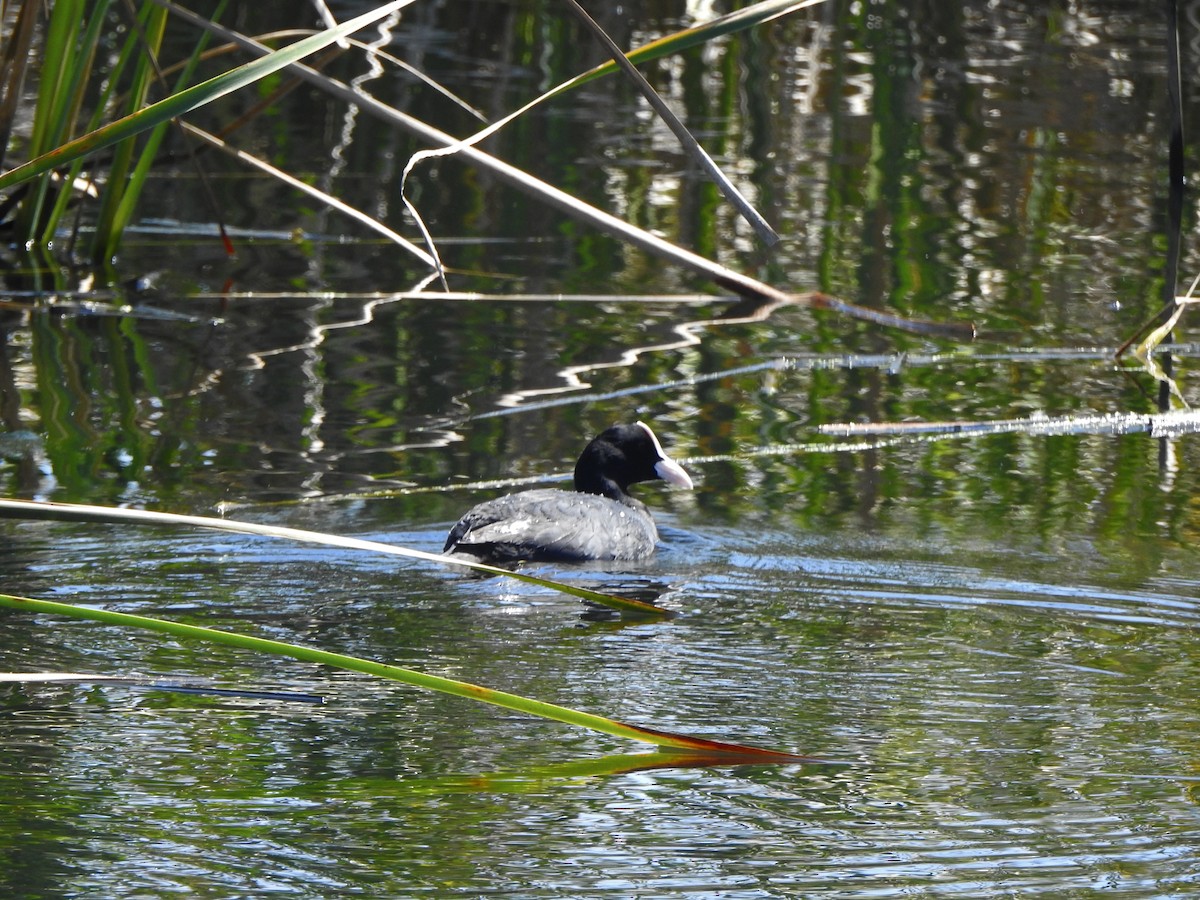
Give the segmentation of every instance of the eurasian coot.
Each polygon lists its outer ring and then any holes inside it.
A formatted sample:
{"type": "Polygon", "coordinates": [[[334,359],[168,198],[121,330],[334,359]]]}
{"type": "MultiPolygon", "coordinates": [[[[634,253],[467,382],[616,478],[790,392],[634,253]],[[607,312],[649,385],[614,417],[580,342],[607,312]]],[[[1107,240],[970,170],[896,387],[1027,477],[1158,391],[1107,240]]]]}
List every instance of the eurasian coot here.
{"type": "Polygon", "coordinates": [[[545,488],[512,494],[479,504],[467,512],[449,533],[442,552],[472,557],[484,562],[618,560],[638,560],[653,554],[659,535],[647,507],[627,493],[631,484],[658,479],[690,489],[694,485],[685,470],[667,456],[651,429],[641,421],[631,425],[614,425],[589,442],[576,464],[574,475],[575,492],[545,488]]]}

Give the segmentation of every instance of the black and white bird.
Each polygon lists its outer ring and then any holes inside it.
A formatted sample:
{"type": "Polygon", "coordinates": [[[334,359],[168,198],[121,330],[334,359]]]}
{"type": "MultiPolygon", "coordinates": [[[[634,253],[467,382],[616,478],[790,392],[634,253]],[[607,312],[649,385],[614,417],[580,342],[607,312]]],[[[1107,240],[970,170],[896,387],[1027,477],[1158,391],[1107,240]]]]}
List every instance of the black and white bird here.
{"type": "Polygon", "coordinates": [[[574,472],[574,491],[539,489],[507,495],[479,504],[468,511],[450,531],[442,551],[491,563],[541,561],[640,560],[653,554],[659,536],[647,506],[627,493],[631,484],[659,479],[691,490],[693,483],[686,471],[666,454],[652,430],[644,423],[613,425],[591,441],[579,457],[574,472]]]}

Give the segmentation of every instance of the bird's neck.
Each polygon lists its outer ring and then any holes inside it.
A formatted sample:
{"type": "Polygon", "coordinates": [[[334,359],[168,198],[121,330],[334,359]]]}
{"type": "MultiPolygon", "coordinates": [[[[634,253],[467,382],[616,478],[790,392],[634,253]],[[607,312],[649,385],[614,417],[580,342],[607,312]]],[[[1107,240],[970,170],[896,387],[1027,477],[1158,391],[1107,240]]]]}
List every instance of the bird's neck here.
{"type": "Polygon", "coordinates": [[[620,502],[626,501],[629,497],[628,493],[616,482],[610,478],[600,476],[582,480],[576,477],[575,488],[577,492],[601,495],[620,502]]]}

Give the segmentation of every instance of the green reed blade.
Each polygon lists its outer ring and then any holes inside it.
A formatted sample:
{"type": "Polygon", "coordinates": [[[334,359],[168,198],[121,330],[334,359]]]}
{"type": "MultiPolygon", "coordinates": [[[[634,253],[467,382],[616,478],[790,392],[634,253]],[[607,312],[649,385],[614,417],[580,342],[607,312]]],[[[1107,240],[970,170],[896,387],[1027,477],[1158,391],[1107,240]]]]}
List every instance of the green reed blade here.
{"type": "MultiPolygon", "coordinates": [[[[171,123],[163,122],[153,128],[126,182],[118,191],[110,179],[107,189],[120,195],[109,221],[102,220],[96,235],[96,246],[103,248],[99,258],[111,258],[116,252],[118,243],[132,218],[137,202],[158,154],[158,150],[171,123]]],[[[209,33],[203,33],[179,75],[175,89],[176,93],[184,89],[192,79],[210,39],[209,33]]],[[[144,63],[154,70],[156,77],[162,77],[155,56],[162,39],[162,29],[155,32],[156,41],[143,53],[144,63]]],[[[229,0],[221,0],[213,14],[213,18],[220,18],[229,0]]],[[[155,7],[161,14],[165,23],[166,11],[155,7]]]]}
{"type": "MultiPolygon", "coordinates": [[[[130,174],[135,166],[136,142],[128,139],[117,146],[110,163],[93,239],[93,258],[108,259],[115,253],[121,230],[118,222],[119,212],[129,187],[130,174]]],[[[148,5],[143,10],[128,40],[131,46],[136,48],[135,62],[125,102],[129,112],[134,113],[143,108],[154,78],[152,62],[160,48],[167,21],[167,13],[159,7],[148,5]]],[[[168,125],[166,121],[150,130],[150,146],[157,148],[168,125]]]]}
{"type": "Polygon", "coordinates": [[[258,652],[286,656],[305,662],[359,672],[477,701],[656,746],[700,751],[720,757],[721,761],[802,762],[809,759],[789,753],[698,738],[630,725],[596,715],[465,682],[422,673],[413,670],[304,646],[154,618],[62,603],[0,594],[0,606],[32,612],[71,616],[113,625],[146,629],[181,637],[208,641],[258,652]]]}
{"type": "MultiPolygon", "coordinates": [[[[68,120],[64,121],[52,140],[32,143],[28,152],[35,155],[47,152],[64,143],[77,133],[76,121],[82,106],[81,100],[92,74],[96,52],[107,17],[107,0],[93,9],[87,30],[77,42],[73,76],[79,81],[74,90],[78,95],[68,120]]],[[[29,227],[36,223],[39,231],[37,242],[48,246],[54,239],[70,205],[78,197],[77,180],[82,175],[86,160],[81,158],[74,161],[62,178],[52,209],[43,217],[37,205],[27,202],[23,220],[29,227]]],[[[99,94],[90,104],[93,110],[83,130],[88,131],[98,128],[110,109],[126,68],[132,60],[135,42],[127,40],[106,74],[99,94]]],[[[51,179],[44,172],[35,190],[44,196],[50,191],[51,179]]],[[[30,232],[23,227],[21,233],[31,237],[30,232]]],[[[90,187],[93,182],[90,174],[86,182],[90,187]]],[[[56,3],[53,14],[58,15],[59,8],[56,3]]],[[[42,107],[39,99],[38,116],[42,107]]]]}
{"type": "Polygon", "coordinates": [[[0,175],[0,190],[21,183],[35,176],[132,137],[174,117],[180,116],[251,84],[373,23],[410,4],[415,0],[393,0],[371,11],[339,25],[302,40],[187,89],[39,156],[20,166],[0,175]]]}
{"type": "MultiPolygon", "coordinates": [[[[85,17],[82,3],[77,0],[63,0],[52,6],[43,41],[36,104],[27,152],[35,155],[49,152],[70,138],[83,100],[110,0],[101,0],[93,6],[91,17],[85,17]]],[[[46,208],[51,203],[52,183],[47,177],[33,185],[29,196],[21,203],[16,220],[15,234],[27,238],[56,221],[57,208],[52,212],[46,208]]],[[[68,188],[59,195],[64,198],[72,193],[68,188]]]]}

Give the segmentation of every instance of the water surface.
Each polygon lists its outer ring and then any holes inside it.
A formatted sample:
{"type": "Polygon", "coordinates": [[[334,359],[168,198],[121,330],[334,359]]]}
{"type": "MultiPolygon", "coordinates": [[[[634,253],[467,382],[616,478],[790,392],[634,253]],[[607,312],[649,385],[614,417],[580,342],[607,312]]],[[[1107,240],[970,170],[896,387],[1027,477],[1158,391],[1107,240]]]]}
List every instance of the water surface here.
{"type": "MultiPolygon", "coordinates": [[[[0,614],[0,669],[151,676],[324,699],[214,696],[120,683],[0,686],[0,883],[6,896],[431,896],[596,897],[1192,896],[1200,879],[1195,698],[1200,688],[1195,439],[1112,433],[910,435],[871,446],[821,427],[876,422],[977,422],[1156,411],[1154,380],[1109,353],[1160,305],[1165,241],[1165,31],[1158,10],[1113,0],[1091,4],[826,4],[646,71],[786,237],[779,251],[763,252],[623,84],[599,83],[522,121],[492,142],[495,153],[667,237],[774,283],[934,321],[975,322],[981,339],[967,347],[794,307],[757,317],[704,282],[590,232],[450,160],[428,166],[414,192],[452,270],[452,288],[509,298],[465,301],[377,294],[415,289],[426,273],[399,252],[218,159],[210,165],[240,255],[229,262],[205,231],[213,218],[186,170],[163,176],[117,266],[122,277],[154,276],[148,291],[119,293],[132,315],[41,304],[4,312],[2,483],[6,495],[232,516],[437,550],[456,515],[513,480],[561,481],[588,436],[616,420],[645,419],[698,479],[693,493],[640,488],[662,525],[665,547],[647,564],[535,570],[582,583],[650,594],[679,614],[667,623],[630,623],[540,588],[344,551],[218,533],[0,521],[0,576],[5,590],[242,631],[404,665],[658,728],[797,751],[829,762],[787,766],[670,767],[626,741],[303,663],[53,618],[0,614]]],[[[418,4],[398,28],[396,46],[493,117],[599,59],[572,25],[531,7],[480,2],[443,9],[418,4]]],[[[412,142],[303,88],[241,139],[403,227],[396,181],[412,142]]],[[[604,15],[618,41],[647,41],[708,14],[682,3],[604,15]]],[[[374,87],[390,101],[464,135],[470,119],[411,82],[386,78],[374,87]]],[[[67,275],[13,273],[10,290],[73,288],[67,275]]],[[[1180,396],[1194,404],[1193,349],[1181,348],[1175,373],[1180,396]]],[[[1186,5],[1185,72],[1195,70],[1194,11],[1186,5]]],[[[1188,207],[1182,273],[1195,274],[1188,207]]],[[[1185,117],[1195,120],[1195,85],[1185,84],[1185,117]]]]}

